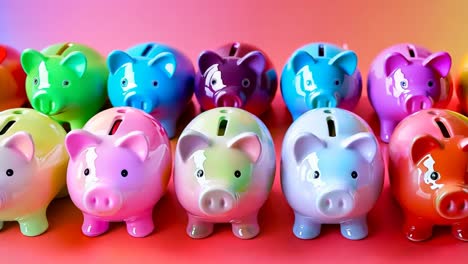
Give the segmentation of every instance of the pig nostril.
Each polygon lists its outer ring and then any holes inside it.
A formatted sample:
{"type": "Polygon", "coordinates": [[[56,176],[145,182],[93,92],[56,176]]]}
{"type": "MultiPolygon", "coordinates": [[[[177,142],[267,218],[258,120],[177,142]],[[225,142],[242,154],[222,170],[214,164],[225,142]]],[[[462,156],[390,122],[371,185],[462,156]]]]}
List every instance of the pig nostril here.
{"type": "Polygon", "coordinates": [[[107,206],[107,208],[110,204],[110,200],[107,198],[105,198],[104,201],[105,206],[107,206]]]}
{"type": "Polygon", "coordinates": [[[97,200],[94,196],[92,199],[91,197],[91,202],[92,204],[96,204],[97,202],[97,200]]]}
{"type": "Polygon", "coordinates": [[[341,199],[338,203],[338,207],[343,208],[344,206],[344,201],[342,200],[341,199]]]}
{"type": "Polygon", "coordinates": [[[220,202],[220,207],[224,208],[226,204],[226,203],[224,199],[221,199],[220,202]]]}

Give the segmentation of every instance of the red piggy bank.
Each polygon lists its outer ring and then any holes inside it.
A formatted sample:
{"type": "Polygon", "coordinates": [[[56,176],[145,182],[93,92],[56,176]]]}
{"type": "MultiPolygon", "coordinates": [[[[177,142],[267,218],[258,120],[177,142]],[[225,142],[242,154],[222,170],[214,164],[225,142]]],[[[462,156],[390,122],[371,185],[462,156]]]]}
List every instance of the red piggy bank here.
{"type": "Polygon", "coordinates": [[[26,75],[23,70],[20,63],[20,55],[17,51],[10,47],[0,44],[0,112],[7,109],[21,107],[26,102],[25,81],[26,75]]]}
{"type": "Polygon", "coordinates": [[[420,241],[428,239],[432,236],[432,229],[434,225],[451,225],[453,235],[460,240],[468,241],[468,124],[468,118],[460,114],[447,110],[429,109],[420,111],[404,119],[397,127],[390,140],[389,147],[389,171],[391,188],[395,198],[403,210],[405,217],[404,231],[408,239],[415,241],[420,241]]]}

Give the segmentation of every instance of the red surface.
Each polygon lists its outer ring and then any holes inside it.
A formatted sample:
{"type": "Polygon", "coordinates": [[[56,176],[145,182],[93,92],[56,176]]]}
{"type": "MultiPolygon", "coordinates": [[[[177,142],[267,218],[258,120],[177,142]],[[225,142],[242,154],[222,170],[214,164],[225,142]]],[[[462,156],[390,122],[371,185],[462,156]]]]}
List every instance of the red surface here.
{"type": "MultiPolygon", "coordinates": [[[[387,176],[384,190],[375,207],[368,216],[369,236],[362,241],[350,241],[341,236],[338,225],[323,225],[321,236],[313,240],[299,240],[292,234],[293,214],[281,193],[279,173],[279,155],[284,134],[291,121],[278,92],[271,111],[266,114],[264,120],[272,133],[276,146],[278,166],[273,191],[259,215],[261,230],[259,236],[251,240],[244,241],[237,238],[231,233],[230,225],[225,224],[217,225],[214,234],[206,239],[196,240],[189,238],[185,232],[187,219],[184,211],[177,202],[171,181],[168,194],[159,202],[154,211],[153,216],[156,226],[155,232],[146,238],[132,238],[127,232],[123,223],[113,223],[109,232],[99,237],[89,238],[81,234],[82,215],[68,198],[53,201],[47,213],[50,226],[49,230],[41,236],[31,238],[21,235],[17,222],[7,222],[0,234],[0,263],[193,263],[261,263],[276,262],[343,263],[347,262],[390,263],[418,262],[439,263],[446,261],[453,263],[468,263],[468,243],[457,240],[450,233],[449,228],[436,228],[432,240],[416,243],[408,241],[401,232],[402,215],[390,193],[387,176]]],[[[361,102],[356,112],[368,121],[378,134],[377,119],[366,98],[361,98],[361,102]]],[[[455,103],[451,102],[451,109],[456,109],[455,103]]],[[[176,143],[175,138],[172,142],[173,151],[176,143]]],[[[382,143],[385,154],[387,147],[382,143]]]]}

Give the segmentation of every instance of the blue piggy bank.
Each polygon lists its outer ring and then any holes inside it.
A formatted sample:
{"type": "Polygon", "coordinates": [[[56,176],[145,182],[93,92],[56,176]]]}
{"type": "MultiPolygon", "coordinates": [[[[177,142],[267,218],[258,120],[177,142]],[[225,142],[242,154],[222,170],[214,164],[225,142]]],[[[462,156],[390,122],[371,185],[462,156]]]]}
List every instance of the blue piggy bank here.
{"type": "Polygon", "coordinates": [[[286,105],[294,120],[307,111],[313,109],[323,107],[337,107],[349,110],[353,110],[357,104],[360,98],[362,89],[362,81],[360,72],[357,69],[357,56],[353,51],[344,49],[334,45],[326,43],[312,43],[297,49],[288,60],[283,70],[281,78],[281,92],[286,105]]]}
{"type": "Polygon", "coordinates": [[[170,138],[175,137],[177,121],[190,103],[194,90],[194,83],[195,73],[194,68],[190,60],[183,54],[179,51],[168,46],[156,43],[143,43],[130,48],[126,52],[117,50],[110,53],[107,59],[107,63],[110,73],[108,80],[108,96],[113,106],[128,106],[137,108],[150,114],[161,122],[167,133],[170,138]]]}

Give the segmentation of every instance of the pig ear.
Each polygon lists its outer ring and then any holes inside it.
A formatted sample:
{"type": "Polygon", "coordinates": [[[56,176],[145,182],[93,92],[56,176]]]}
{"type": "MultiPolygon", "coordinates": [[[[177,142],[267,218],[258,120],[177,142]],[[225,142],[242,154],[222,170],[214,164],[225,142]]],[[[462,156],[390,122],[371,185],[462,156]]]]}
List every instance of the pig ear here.
{"type": "Polygon", "coordinates": [[[246,65],[253,70],[259,75],[262,73],[265,68],[266,62],[266,60],[264,56],[261,52],[257,51],[252,51],[247,54],[243,57],[236,63],[239,65],[246,65]]]}
{"type": "Polygon", "coordinates": [[[429,67],[435,70],[441,77],[445,77],[449,74],[451,67],[452,62],[451,57],[447,52],[438,52],[432,54],[425,59],[422,64],[424,66],[429,67]]]}
{"type": "Polygon", "coordinates": [[[304,66],[312,64],[314,64],[318,61],[315,58],[308,53],[302,50],[295,53],[292,58],[291,64],[293,72],[297,74],[304,66]]]}
{"type": "Polygon", "coordinates": [[[139,131],[134,131],[118,139],[115,144],[118,147],[124,148],[129,150],[136,154],[142,162],[145,161],[148,156],[149,150],[149,143],[147,138],[143,132],[139,131]]]}
{"type": "Polygon", "coordinates": [[[165,73],[166,73],[169,78],[171,78],[174,74],[177,66],[177,62],[175,57],[173,53],[169,52],[163,52],[159,54],[154,58],[152,59],[148,62],[149,67],[150,66],[155,66],[160,68],[165,73]]]}
{"type": "Polygon", "coordinates": [[[420,160],[434,149],[439,148],[441,148],[440,142],[437,139],[430,135],[422,135],[424,136],[417,137],[413,142],[411,148],[411,158],[414,164],[415,164],[420,161],[420,160]]]}
{"type": "Polygon", "coordinates": [[[211,143],[210,139],[203,134],[199,132],[192,130],[190,130],[190,131],[180,138],[177,145],[178,151],[181,157],[184,162],[188,160],[190,158],[192,154],[198,150],[204,149],[210,146],[212,144],[211,143]]]}
{"type": "Polygon", "coordinates": [[[385,63],[385,72],[386,76],[390,76],[393,72],[402,66],[409,65],[410,63],[402,54],[397,52],[393,52],[386,58],[385,63]]]}
{"type": "Polygon", "coordinates": [[[0,63],[2,63],[6,57],[7,55],[6,49],[2,46],[0,46],[0,63]]]}
{"type": "Polygon", "coordinates": [[[323,141],[315,135],[311,133],[304,133],[298,136],[298,138],[294,144],[293,150],[294,152],[294,157],[296,161],[296,163],[300,163],[310,154],[319,150],[323,149],[327,147],[326,142],[323,141]]]}
{"type": "Polygon", "coordinates": [[[38,68],[40,63],[46,60],[46,58],[43,54],[38,51],[31,49],[27,49],[22,52],[20,60],[21,60],[21,64],[26,74],[30,74],[33,69],[38,68]]]}
{"type": "Polygon", "coordinates": [[[210,67],[215,64],[222,64],[224,61],[224,59],[216,53],[212,51],[203,51],[200,55],[198,60],[198,64],[200,71],[201,75],[203,75],[208,69],[210,67]]]}
{"type": "Polygon", "coordinates": [[[96,146],[100,144],[102,140],[98,137],[91,133],[85,130],[79,129],[78,130],[74,130],[68,133],[65,139],[65,145],[70,157],[72,161],[76,160],[80,153],[84,150],[90,147],[96,146]]]}
{"type": "Polygon", "coordinates": [[[85,72],[87,67],[87,59],[85,55],[81,52],[77,51],[74,51],[69,54],[64,58],[61,60],[60,64],[70,69],[74,72],[81,78],[85,72]]]}
{"type": "Polygon", "coordinates": [[[247,133],[242,133],[230,140],[227,144],[229,148],[232,148],[237,149],[243,152],[248,156],[252,163],[256,163],[258,160],[261,154],[262,149],[260,141],[258,137],[255,133],[251,132],[245,132],[247,133]]]}
{"type": "Polygon", "coordinates": [[[348,76],[353,75],[357,67],[357,56],[354,51],[347,50],[342,52],[341,52],[333,57],[328,63],[329,65],[338,67],[339,68],[345,72],[348,76]]]}
{"type": "Polygon", "coordinates": [[[459,147],[465,152],[468,152],[468,138],[463,138],[459,143],[459,147]]]}
{"type": "Polygon", "coordinates": [[[33,140],[30,134],[22,131],[14,134],[8,138],[4,141],[3,146],[16,152],[22,155],[28,162],[32,160],[34,156],[35,150],[35,148],[33,140]]]}
{"type": "Polygon", "coordinates": [[[345,139],[342,143],[344,148],[351,149],[356,151],[368,162],[372,162],[376,155],[378,150],[378,143],[375,138],[371,133],[366,132],[362,132],[353,135],[345,139]]]}
{"type": "Polygon", "coordinates": [[[123,51],[117,50],[113,50],[108,56],[107,61],[107,65],[111,74],[115,74],[118,69],[124,65],[128,63],[132,63],[135,61],[134,60],[130,55],[123,51]]]}

